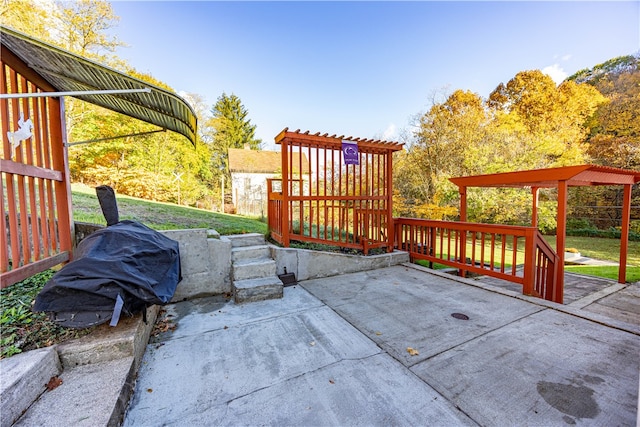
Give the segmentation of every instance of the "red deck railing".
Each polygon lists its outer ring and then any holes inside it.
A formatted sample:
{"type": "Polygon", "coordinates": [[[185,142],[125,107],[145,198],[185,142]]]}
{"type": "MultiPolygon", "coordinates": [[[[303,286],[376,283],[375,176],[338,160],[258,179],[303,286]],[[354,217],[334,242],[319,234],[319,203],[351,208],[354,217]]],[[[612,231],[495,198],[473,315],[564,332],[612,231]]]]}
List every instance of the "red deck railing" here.
{"type": "Polygon", "coordinates": [[[361,250],[366,254],[372,248],[384,248],[388,251],[393,251],[392,202],[392,173],[393,153],[401,149],[403,144],[392,142],[304,132],[291,132],[285,129],[276,138],[276,143],[281,145],[282,165],[282,179],[268,180],[268,221],[271,237],[287,248],[291,241],[310,242],[361,250]],[[357,148],[348,162],[343,151],[345,142],[357,148]]]}
{"type": "Polygon", "coordinates": [[[550,247],[535,227],[527,227],[415,219],[411,218],[394,218],[396,246],[398,249],[408,251],[412,261],[421,259],[441,264],[459,269],[462,275],[468,272],[494,277],[523,285],[523,293],[562,303],[562,289],[558,289],[555,282],[558,256],[550,247]],[[523,268],[519,268],[518,253],[524,254],[523,268]]]}
{"type": "MultiPolygon", "coordinates": [[[[70,259],[73,244],[69,181],[68,180],[63,125],[63,106],[60,98],[49,97],[33,98],[20,97],[0,100],[0,137],[2,141],[0,153],[0,192],[2,199],[0,210],[0,287],[6,287],[39,272],[70,259]],[[32,136],[21,141],[19,145],[13,146],[6,133],[19,131],[19,121],[22,116],[24,121],[30,120],[33,125],[32,136]]],[[[0,93],[5,94],[44,92],[55,90],[8,50],[3,49],[0,64],[0,93]]]]}

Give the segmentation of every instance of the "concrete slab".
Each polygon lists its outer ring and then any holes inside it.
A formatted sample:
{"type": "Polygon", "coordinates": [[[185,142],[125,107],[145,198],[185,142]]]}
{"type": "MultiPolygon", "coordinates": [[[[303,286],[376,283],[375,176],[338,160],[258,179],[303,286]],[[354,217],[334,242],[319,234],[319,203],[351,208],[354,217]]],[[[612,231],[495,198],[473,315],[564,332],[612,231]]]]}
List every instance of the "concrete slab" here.
{"type": "Polygon", "coordinates": [[[627,286],[619,291],[606,296],[583,308],[585,310],[590,312],[602,314],[618,320],[636,325],[640,325],[640,283],[635,283],[627,286]]]}
{"type": "Polygon", "coordinates": [[[511,297],[477,288],[449,279],[404,266],[397,266],[388,268],[339,276],[333,278],[304,281],[302,286],[327,304],[386,351],[408,367],[469,340],[539,311],[544,308],[511,297]],[[455,313],[467,315],[469,320],[459,320],[451,315],[455,313]],[[418,351],[418,355],[407,352],[408,347],[418,351]]]}
{"type": "Polygon", "coordinates": [[[474,425],[470,419],[391,357],[381,352],[380,348],[302,288],[294,286],[285,289],[285,298],[244,305],[210,298],[193,303],[182,303],[167,307],[167,313],[177,324],[175,331],[161,334],[149,345],[140,369],[135,393],[123,426],[179,424],[184,425],[386,425],[393,424],[474,425]]]}
{"type": "Polygon", "coordinates": [[[176,328],[159,334],[151,338],[150,343],[160,343],[168,340],[191,336],[196,336],[204,333],[258,322],[278,316],[283,316],[322,306],[323,304],[299,286],[285,287],[283,299],[254,302],[250,304],[235,304],[228,299],[220,296],[191,300],[165,306],[162,318],[171,322],[176,328]]]}
{"type": "Polygon", "coordinates": [[[583,319],[552,310],[545,310],[465,343],[415,366],[412,370],[481,425],[552,425],[569,424],[634,426],[636,422],[638,396],[640,337],[583,319]]]}
{"type": "Polygon", "coordinates": [[[298,376],[231,401],[227,404],[205,414],[190,414],[182,420],[184,425],[201,426],[217,425],[224,426],[268,425],[279,426],[361,426],[414,425],[437,426],[476,425],[472,420],[450,404],[432,389],[386,354],[377,354],[372,356],[354,360],[344,360],[298,376]]]}

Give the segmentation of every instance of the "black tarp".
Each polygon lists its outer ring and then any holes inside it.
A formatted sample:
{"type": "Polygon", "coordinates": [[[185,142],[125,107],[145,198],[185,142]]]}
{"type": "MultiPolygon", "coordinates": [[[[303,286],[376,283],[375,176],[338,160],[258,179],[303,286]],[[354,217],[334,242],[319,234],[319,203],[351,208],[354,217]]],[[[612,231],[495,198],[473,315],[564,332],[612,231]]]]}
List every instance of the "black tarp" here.
{"type": "Polygon", "coordinates": [[[178,243],[156,231],[134,221],[122,221],[97,231],[88,236],[78,244],[73,261],[66,265],[51,278],[37,296],[33,310],[49,313],[52,320],[63,326],[78,328],[83,328],[111,321],[111,326],[117,324],[121,312],[128,315],[135,314],[154,304],[164,305],[170,301],[181,278],[180,260],[178,243]]]}

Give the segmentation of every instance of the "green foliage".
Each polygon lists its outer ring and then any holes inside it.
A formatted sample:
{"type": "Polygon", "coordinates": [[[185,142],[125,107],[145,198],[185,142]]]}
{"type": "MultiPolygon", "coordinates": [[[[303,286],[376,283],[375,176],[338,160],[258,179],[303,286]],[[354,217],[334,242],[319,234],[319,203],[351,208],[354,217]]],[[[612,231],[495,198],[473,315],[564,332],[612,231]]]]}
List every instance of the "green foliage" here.
{"type": "Polygon", "coordinates": [[[36,296],[53,274],[53,270],[47,270],[6,288],[0,290],[0,326],[2,333],[0,339],[0,358],[10,357],[15,354],[56,343],[67,339],[74,338],[89,333],[92,329],[81,330],[83,331],[65,329],[60,327],[48,320],[45,313],[35,313],[30,310],[36,296]]]}
{"type": "Polygon", "coordinates": [[[241,101],[239,97],[234,94],[230,96],[223,92],[211,110],[211,118],[207,120],[205,126],[207,137],[211,142],[212,168],[219,172],[220,177],[224,176],[226,182],[230,183],[230,173],[228,161],[228,148],[248,148],[256,150],[260,149],[262,141],[255,137],[256,126],[252,124],[248,116],[248,111],[241,101]]]}

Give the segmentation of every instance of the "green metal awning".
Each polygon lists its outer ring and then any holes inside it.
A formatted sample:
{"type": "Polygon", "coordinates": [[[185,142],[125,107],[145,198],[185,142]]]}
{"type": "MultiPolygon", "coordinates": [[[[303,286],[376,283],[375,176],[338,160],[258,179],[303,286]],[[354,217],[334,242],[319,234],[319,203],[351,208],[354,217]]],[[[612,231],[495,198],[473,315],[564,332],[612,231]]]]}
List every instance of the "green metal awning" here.
{"type": "Polygon", "coordinates": [[[185,136],[194,146],[196,139],[197,119],[194,111],[184,99],[172,92],[97,63],[6,27],[0,26],[0,38],[2,49],[8,49],[36,72],[53,87],[60,92],[74,92],[73,97],[178,133],[185,136]],[[114,93],[119,91],[138,90],[148,88],[148,92],[114,93]],[[85,90],[91,94],[82,94],[85,90]]]}

